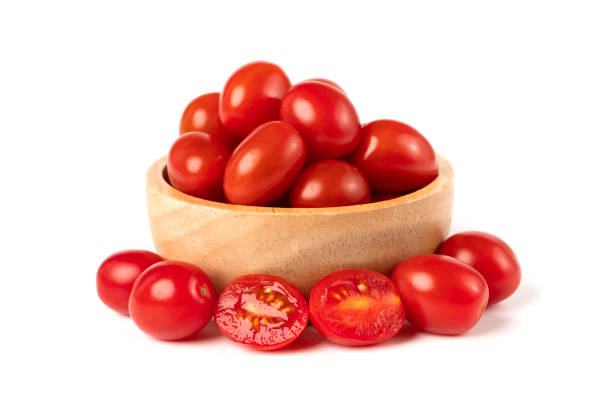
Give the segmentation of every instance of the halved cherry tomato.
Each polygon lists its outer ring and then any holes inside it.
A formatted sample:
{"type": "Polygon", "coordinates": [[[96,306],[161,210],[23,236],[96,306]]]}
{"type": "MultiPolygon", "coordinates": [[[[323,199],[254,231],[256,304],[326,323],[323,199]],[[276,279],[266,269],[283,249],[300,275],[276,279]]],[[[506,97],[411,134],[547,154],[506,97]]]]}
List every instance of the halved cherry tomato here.
{"type": "Polygon", "coordinates": [[[196,266],[188,263],[176,261],[164,261],[153,265],[137,278],[129,300],[129,309],[131,317],[139,328],[153,337],[163,340],[176,340],[186,338],[196,334],[209,322],[213,314],[216,297],[214,286],[206,273],[196,266]]]}
{"type": "Polygon", "coordinates": [[[229,132],[243,138],[245,137],[258,126],[266,122],[279,119],[279,110],[282,98],[291,85],[289,79],[280,67],[272,63],[259,61],[246,64],[233,73],[226,83],[220,96],[219,112],[222,123],[229,132]]]}
{"type": "Polygon", "coordinates": [[[272,203],[284,194],[298,175],[302,168],[306,157],[306,147],[301,135],[290,125],[284,122],[274,121],[263,124],[256,129],[236,148],[228,162],[225,171],[223,186],[228,202],[235,204],[250,205],[266,205],[272,203]]]}
{"type": "Polygon", "coordinates": [[[373,344],[383,342],[398,333],[404,325],[405,313],[399,294],[392,281],[383,274],[368,270],[342,270],[333,273],[321,279],[314,287],[310,295],[309,304],[310,319],[315,328],[330,341],[344,345],[357,346],[373,344]]]}
{"type": "Polygon", "coordinates": [[[351,162],[360,169],[367,179],[373,191],[378,192],[384,192],[407,193],[421,188],[433,181],[438,176],[438,168],[435,152],[427,140],[415,129],[404,123],[392,120],[378,120],[365,125],[361,131],[361,139],[358,149],[351,155],[351,162]]]}
{"type": "Polygon", "coordinates": [[[335,82],[328,79],[320,78],[314,78],[303,81],[304,82],[318,82],[326,84],[331,86],[337,89],[343,93],[346,94],[346,92],[335,82]]]}
{"type": "Polygon", "coordinates": [[[167,160],[167,170],[170,183],[173,187],[187,194],[206,199],[217,201],[223,201],[223,191],[222,186],[224,170],[230,154],[226,148],[208,134],[199,132],[191,132],[183,135],[175,141],[169,152],[167,160]]]}
{"type": "Polygon", "coordinates": [[[206,133],[224,145],[230,152],[236,147],[239,142],[239,138],[229,133],[222,124],[219,117],[219,102],[220,94],[215,92],[202,95],[196,98],[189,103],[182,114],[179,130],[180,135],[194,131],[206,133]]]}
{"type": "Polygon", "coordinates": [[[473,268],[450,257],[442,255],[423,255],[407,259],[398,265],[392,273],[392,279],[398,289],[402,300],[406,308],[407,320],[417,329],[438,334],[460,334],[469,330],[477,323],[486,306],[489,292],[484,278],[473,268]]]}
{"type": "Polygon", "coordinates": [[[487,283],[489,290],[489,305],[499,302],[509,297],[518,288],[521,278],[521,270],[517,257],[509,246],[501,239],[488,233],[473,231],[469,231],[456,234],[444,241],[438,249],[437,253],[450,256],[471,266],[481,274],[487,283]]]}
{"type": "Polygon", "coordinates": [[[346,162],[338,160],[325,160],[313,164],[305,169],[297,179],[292,188],[290,198],[292,207],[321,207],[346,206],[370,202],[370,189],[366,179],[357,168],[346,162]]]}
{"type": "Polygon", "coordinates": [[[119,313],[129,316],[128,304],[131,291],[135,280],[141,274],[150,266],[158,262],[163,261],[163,258],[153,252],[142,250],[125,250],[113,254],[104,260],[97,271],[96,282],[98,295],[105,305],[119,313]]]}
{"type": "Polygon", "coordinates": [[[263,274],[252,274],[242,276],[230,282],[220,294],[215,313],[215,322],[221,333],[236,342],[260,350],[274,350],[284,347],[296,339],[306,327],[308,320],[308,311],[306,301],[298,289],[288,282],[275,276],[263,274]]]}
{"type": "Polygon", "coordinates": [[[306,143],[308,152],[308,162],[312,162],[325,159],[337,159],[348,155],[355,150],[359,143],[360,124],[356,110],[344,93],[335,87],[324,83],[313,81],[306,81],[295,85],[287,92],[282,102],[280,114],[281,120],[294,126],[303,137],[306,143]]]}

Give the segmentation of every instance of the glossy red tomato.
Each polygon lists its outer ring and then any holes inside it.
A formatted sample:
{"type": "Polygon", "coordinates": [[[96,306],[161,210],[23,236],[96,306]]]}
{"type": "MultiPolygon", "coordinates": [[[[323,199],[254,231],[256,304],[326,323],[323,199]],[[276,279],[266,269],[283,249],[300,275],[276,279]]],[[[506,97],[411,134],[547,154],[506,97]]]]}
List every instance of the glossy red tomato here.
{"type": "Polygon", "coordinates": [[[370,189],[366,179],[357,168],[343,161],[337,160],[324,160],[311,165],[303,171],[294,184],[291,190],[290,199],[292,207],[323,207],[346,206],[370,202],[370,189]]]}
{"type": "Polygon", "coordinates": [[[209,322],[213,314],[216,297],[215,290],[211,281],[204,271],[192,264],[176,261],[163,261],[152,266],[139,276],[134,285],[129,302],[129,309],[131,317],[139,328],[153,337],[163,340],[176,340],[186,338],[196,334],[209,322]]]}
{"type": "Polygon", "coordinates": [[[291,85],[289,79],[280,67],[272,63],[259,61],[250,63],[240,68],[232,74],[226,83],[221,94],[219,112],[222,123],[231,133],[241,137],[245,137],[258,126],[266,122],[279,119],[279,110],[282,98],[291,85]]]}
{"type": "Polygon", "coordinates": [[[320,78],[313,78],[311,79],[306,80],[303,82],[318,82],[326,84],[331,86],[337,89],[343,93],[346,94],[346,92],[335,82],[328,79],[320,78]]]}
{"type": "Polygon", "coordinates": [[[303,137],[307,145],[308,155],[308,161],[312,162],[325,159],[338,159],[351,153],[358,146],[360,126],[358,115],[355,109],[345,94],[333,86],[319,82],[311,81],[306,81],[293,86],[286,94],[282,102],[280,114],[281,120],[294,126],[303,137]]]}
{"type": "Polygon", "coordinates": [[[478,321],[487,304],[488,296],[488,289],[484,278],[475,270],[451,257],[440,255],[423,255],[407,259],[398,265],[392,273],[392,280],[396,284],[405,307],[408,320],[415,328],[433,333],[450,335],[463,333],[472,328],[478,321]]]}
{"type": "Polygon", "coordinates": [[[230,154],[226,148],[206,133],[196,132],[190,132],[177,139],[170,149],[167,160],[167,170],[170,183],[173,187],[187,194],[206,199],[217,201],[223,201],[223,191],[222,187],[224,170],[230,154]]]}
{"type": "Polygon", "coordinates": [[[256,129],[235,149],[225,169],[224,184],[225,195],[230,203],[246,205],[267,205],[281,197],[288,189],[303,167],[306,155],[306,147],[300,134],[289,124],[277,121],[273,121],[260,126],[256,129]]]}
{"type": "Polygon", "coordinates": [[[360,169],[368,180],[373,191],[380,192],[387,192],[404,193],[420,189],[435,179],[438,174],[438,168],[435,152],[427,140],[415,129],[401,122],[390,120],[377,120],[366,125],[362,128],[360,145],[351,157],[351,162],[360,169]]]}
{"type": "Polygon", "coordinates": [[[357,346],[380,343],[392,337],[400,331],[404,324],[405,318],[405,312],[397,290],[391,280],[381,273],[368,270],[341,270],[328,275],[320,280],[311,291],[309,302],[309,311],[312,324],[324,337],[333,342],[344,345],[357,346]]]}
{"type": "Polygon", "coordinates": [[[102,262],[97,272],[96,282],[98,295],[105,305],[119,313],[129,316],[128,304],[131,291],[135,280],[142,273],[150,266],[158,262],[163,261],[163,258],[153,252],[141,250],[126,250],[112,254],[102,262]]]}
{"type": "Polygon", "coordinates": [[[230,282],[220,294],[215,313],[215,322],[221,333],[236,342],[260,350],[274,350],[284,347],[296,339],[304,330],[308,321],[308,311],[306,301],[298,289],[288,282],[275,276],[263,274],[252,274],[242,276],[230,282]]]}
{"type": "Polygon", "coordinates": [[[229,133],[223,126],[219,117],[219,103],[220,93],[209,93],[200,96],[191,101],[187,106],[184,111],[181,118],[179,130],[179,134],[182,135],[186,133],[195,131],[209,134],[213,138],[225,146],[230,152],[236,147],[239,142],[239,138],[229,133]]]}
{"type": "Polygon", "coordinates": [[[469,231],[455,234],[442,243],[437,252],[443,255],[447,255],[471,266],[481,274],[487,283],[489,290],[489,305],[499,302],[507,298],[518,288],[521,278],[521,270],[518,260],[510,247],[498,237],[484,232],[469,231]]]}

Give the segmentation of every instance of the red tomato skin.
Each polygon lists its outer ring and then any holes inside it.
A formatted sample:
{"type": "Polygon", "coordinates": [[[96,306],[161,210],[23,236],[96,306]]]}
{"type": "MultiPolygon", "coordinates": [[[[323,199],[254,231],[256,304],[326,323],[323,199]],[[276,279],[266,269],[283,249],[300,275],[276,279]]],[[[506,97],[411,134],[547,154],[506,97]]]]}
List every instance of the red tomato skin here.
{"type": "Polygon", "coordinates": [[[289,188],[302,169],[306,156],[306,146],[300,134],[289,124],[277,121],[272,121],[264,124],[257,128],[235,149],[226,166],[223,184],[227,201],[233,204],[265,206],[280,198],[289,188]]]}
{"type": "Polygon", "coordinates": [[[317,82],[326,84],[331,86],[337,89],[343,93],[346,94],[346,92],[335,82],[328,79],[320,78],[314,78],[303,81],[304,82],[317,82]]]}
{"type": "Polygon", "coordinates": [[[455,335],[463,333],[471,329],[479,320],[488,300],[488,290],[485,280],[477,271],[453,258],[442,255],[422,255],[405,260],[396,267],[392,273],[392,279],[397,287],[405,307],[408,321],[417,329],[437,334],[450,335],[455,335]]]}
{"type": "Polygon", "coordinates": [[[153,337],[162,340],[180,340],[197,334],[210,320],[213,314],[216,297],[214,286],[206,273],[196,266],[185,262],[173,261],[163,261],[152,266],[139,276],[134,285],[129,301],[130,314],[136,325],[143,331],[153,337]]]}
{"type": "Polygon", "coordinates": [[[221,144],[208,134],[199,132],[190,132],[183,135],[175,141],[169,152],[167,160],[167,171],[170,184],[179,191],[197,197],[215,201],[224,201],[222,184],[225,167],[231,153],[221,144]]]}
{"type": "Polygon", "coordinates": [[[293,185],[290,195],[291,206],[308,208],[323,207],[345,206],[370,203],[370,189],[367,181],[358,169],[350,164],[339,160],[324,160],[315,163],[306,168],[301,174],[293,185]]]}
{"type": "Polygon", "coordinates": [[[243,138],[250,134],[255,128],[266,122],[278,120],[281,100],[291,85],[289,78],[279,66],[268,62],[258,61],[244,65],[232,74],[226,83],[220,96],[219,114],[221,121],[227,130],[233,134],[243,138]]]}
{"type": "Polygon", "coordinates": [[[306,81],[295,85],[287,92],[282,102],[280,114],[281,120],[294,126],[303,137],[307,146],[309,163],[326,159],[337,159],[348,155],[356,149],[359,143],[360,124],[357,112],[346,95],[335,87],[324,83],[312,81],[306,81]]]}
{"type": "Polygon", "coordinates": [[[378,192],[405,193],[417,190],[427,185],[437,177],[438,173],[437,159],[434,150],[426,139],[415,129],[404,123],[392,120],[377,120],[366,125],[361,129],[359,146],[351,156],[350,161],[359,168],[368,180],[373,191],[378,192]]]}
{"type": "Polygon", "coordinates": [[[256,350],[267,351],[277,350],[286,346],[298,338],[308,324],[308,309],[306,301],[300,291],[290,283],[273,275],[261,274],[251,274],[239,277],[230,282],[220,294],[215,311],[215,322],[220,332],[233,341],[256,350]],[[260,324],[255,328],[254,319],[248,320],[244,314],[245,310],[241,308],[250,302],[258,303],[254,306],[273,315],[282,316],[281,310],[289,306],[294,310],[287,313],[286,319],[279,318],[282,322],[267,324],[260,324]],[[271,294],[278,294],[287,302],[280,307],[274,303],[278,298],[266,302],[266,298],[271,294]],[[262,291],[266,289],[273,291],[263,293],[262,300],[253,295],[254,291],[262,291]]]}
{"type": "Polygon", "coordinates": [[[179,128],[179,136],[189,132],[197,132],[206,133],[226,147],[230,153],[236,147],[240,140],[239,138],[229,133],[223,126],[219,117],[219,102],[220,94],[216,92],[201,95],[190,102],[185,109],[182,115],[179,128]]]}
{"type": "Polygon", "coordinates": [[[517,257],[511,248],[501,239],[491,234],[475,231],[469,231],[456,234],[445,240],[436,252],[440,254],[450,256],[472,267],[480,273],[487,283],[489,290],[489,305],[499,302],[507,298],[515,292],[521,282],[521,269],[517,257]]]}
{"type": "Polygon", "coordinates": [[[319,280],[310,293],[309,304],[309,314],[311,322],[318,332],[330,341],[341,345],[352,346],[364,346],[384,342],[399,332],[403,327],[405,320],[405,311],[398,292],[393,283],[387,276],[374,271],[353,269],[336,271],[319,280]],[[359,288],[360,284],[366,285],[362,292],[359,288]],[[363,293],[364,298],[358,297],[363,293]]]}
{"type": "Polygon", "coordinates": [[[128,304],[131,291],[136,278],[146,270],[150,266],[165,259],[152,252],[143,250],[124,250],[111,255],[104,260],[98,269],[96,279],[97,292],[100,298],[105,305],[119,313],[129,316],[129,311],[128,304]]]}

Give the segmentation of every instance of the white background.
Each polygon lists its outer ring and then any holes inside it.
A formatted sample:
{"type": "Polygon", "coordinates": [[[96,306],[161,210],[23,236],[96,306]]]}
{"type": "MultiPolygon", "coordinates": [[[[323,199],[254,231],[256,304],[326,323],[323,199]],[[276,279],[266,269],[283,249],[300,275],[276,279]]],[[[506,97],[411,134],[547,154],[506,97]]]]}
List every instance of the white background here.
{"type": "Polygon", "coordinates": [[[610,201],[610,139],[612,135],[612,14],[605,1],[424,2],[419,7],[403,3],[269,2],[154,5],[106,1],[98,4],[12,1],[0,5],[0,168],[2,176],[0,298],[1,303],[0,406],[29,406],[412,406],[610,406],[611,325],[610,201]],[[220,90],[227,76],[240,65],[260,58],[280,64],[294,82],[311,77],[326,77],[338,82],[348,93],[364,122],[380,118],[396,118],[417,127],[455,167],[456,185],[453,230],[478,229],[498,234],[515,249],[523,269],[523,282],[514,297],[486,311],[479,325],[462,337],[402,334],[385,344],[368,348],[343,348],[323,341],[312,329],[294,346],[279,353],[257,353],[235,346],[209,326],[196,342],[168,343],[155,341],[136,329],[132,322],[106,309],[96,297],[95,275],[98,264],[110,253],[125,248],[153,249],[145,207],[144,178],[147,167],[166,152],[177,135],[179,117],[186,103],[201,93],[220,90]]]}

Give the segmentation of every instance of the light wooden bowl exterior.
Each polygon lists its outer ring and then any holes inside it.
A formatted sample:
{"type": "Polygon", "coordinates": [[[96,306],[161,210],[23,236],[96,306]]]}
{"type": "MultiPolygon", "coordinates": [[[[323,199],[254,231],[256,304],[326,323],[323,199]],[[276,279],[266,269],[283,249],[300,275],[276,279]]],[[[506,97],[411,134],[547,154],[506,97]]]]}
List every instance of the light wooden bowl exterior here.
{"type": "Polygon", "coordinates": [[[320,278],[333,271],[351,268],[362,268],[388,273],[401,261],[412,256],[433,252],[449,232],[452,213],[453,187],[453,171],[449,161],[438,155],[439,175],[432,183],[420,190],[395,199],[356,206],[304,209],[241,206],[208,201],[187,195],[171,187],[164,177],[166,158],[162,158],[153,164],[148,171],[146,184],[148,210],[153,241],[158,253],[168,259],[186,261],[198,265],[210,276],[218,292],[231,280],[241,275],[253,273],[269,273],[283,278],[294,284],[306,295],[320,278]]]}

